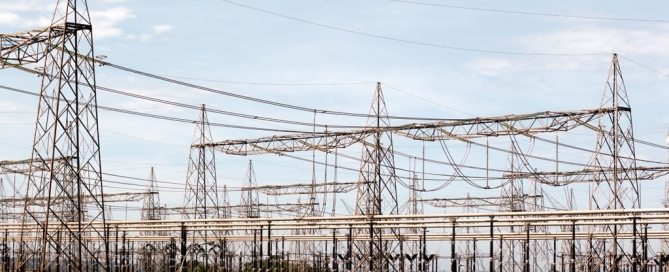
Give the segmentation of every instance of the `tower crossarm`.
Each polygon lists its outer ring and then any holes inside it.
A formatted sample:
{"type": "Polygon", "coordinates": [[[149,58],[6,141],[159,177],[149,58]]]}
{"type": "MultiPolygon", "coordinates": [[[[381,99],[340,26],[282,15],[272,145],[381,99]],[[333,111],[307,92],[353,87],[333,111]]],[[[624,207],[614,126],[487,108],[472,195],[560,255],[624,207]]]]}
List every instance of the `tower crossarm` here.
{"type": "MultiPolygon", "coordinates": [[[[401,135],[412,139],[424,141],[431,141],[463,138],[468,139],[473,138],[506,136],[510,135],[533,134],[572,130],[577,127],[584,126],[597,131],[596,124],[591,124],[591,122],[596,121],[600,115],[616,111],[612,108],[598,108],[594,109],[571,111],[550,111],[525,114],[516,114],[491,117],[452,120],[430,123],[405,125],[394,130],[395,134],[401,135]]],[[[629,108],[620,108],[621,111],[629,111],[629,108]]]]}
{"type": "MultiPolygon", "coordinates": [[[[150,194],[157,194],[157,192],[147,193],[148,192],[134,193],[129,193],[114,193],[104,194],[104,198],[105,202],[127,202],[140,201],[145,197],[150,194]]],[[[45,205],[49,199],[48,197],[20,197],[18,198],[0,198],[0,204],[16,204],[20,205],[22,204],[29,203],[32,205],[45,205]]],[[[93,197],[83,197],[82,201],[92,201],[93,197]]],[[[59,197],[55,199],[51,197],[51,201],[58,201],[58,198],[65,199],[67,198],[63,197],[59,197]]],[[[94,197],[99,198],[101,196],[96,196],[94,197]]]]}
{"type": "MultiPolygon", "coordinates": [[[[362,142],[369,135],[375,132],[374,130],[358,130],[360,131],[339,132],[315,134],[306,133],[302,134],[269,136],[255,139],[229,140],[206,144],[204,146],[213,147],[219,151],[233,155],[246,155],[287,152],[306,151],[324,149],[345,148],[359,142],[362,142]]],[[[198,147],[201,145],[192,145],[198,147]]]]}
{"type": "MultiPolygon", "coordinates": [[[[414,123],[397,126],[390,126],[349,131],[318,133],[314,134],[310,133],[264,137],[254,139],[228,140],[204,144],[204,146],[212,147],[221,152],[233,155],[248,155],[317,150],[323,150],[348,147],[356,143],[364,142],[367,137],[379,132],[387,132],[417,140],[426,141],[457,139],[467,139],[483,137],[493,137],[509,135],[525,135],[561,131],[567,131],[582,126],[597,130],[596,121],[598,117],[616,111],[629,111],[629,108],[619,107],[618,109],[610,108],[601,108],[585,110],[556,112],[550,111],[527,114],[507,115],[493,117],[462,119],[453,119],[441,121],[424,123],[414,123]]],[[[192,145],[198,147],[203,145],[192,145]]]]}
{"type": "Polygon", "coordinates": [[[66,34],[68,28],[68,24],[57,24],[45,28],[10,34],[0,34],[0,69],[10,67],[19,67],[23,65],[36,63],[43,59],[50,48],[49,43],[49,39],[57,36],[61,36],[66,34]]]}
{"type": "MultiPolygon", "coordinates": [[[[267,195],[287,195],[308,194],[312,194],[312,187],[319,188],[325,187],[325,191],[329,193],[346,193],[351,191],[356,188],[359,182],[340,182],[334,183],[301,184],[272,185],[264,185],[258,186],[251,188],[242,187],[241,191],[253,190],[257,190],[267,195]]],[[[323,189],[318,189],[317,188],[318,192],[323,192],[323,189]]]]}
{"type": "MultiPolygon", "coordinates": [[[[259,209],[260,212],[296,212],[306,208],[312,205],[311,203],[284,203],[272,204],[258,203],[253,205],[254,208],[259,209]]],[[[238,205],[226,205],[206,208],[214,208],[222,210],[225,209],[238,211],[240,214],[244,212],[250,206],[246,205],[240,204],[238,205]]],[[[195,209],[191,207],[162,207],[161,210],[171,213],[176,213],[193,212],[195,209]]],[[[316,202],[315,205],[319,205],[316,202]]]]}
{"type": "MultiPolygon", "coordinates": [[[[444,208],[449,207],[496,207],[507,204],[511,200],[507,197],[456,197],[454,198],[438,198],[422,199],[417,201],[423,202],[431,206],[436,207],[444,208]]],[[[536,198],[543,198],[543,195],[530,195],[526,194],[521,196],[518,196],[518,198],[526,200],[536,198]]]]}
{"type": "MultiPolygon", "coordinates": [[[[583,183],[592,182],[598,180],[598,176],[610,174],[614,172],[614,169],[606,168],[586,168],[578,170],[566,171],[538,172],[521,172],[507,173],[503,175],[504,178],[513,179],[528,179],[540,181],[543,183],[553,185],[562,185],[572,183],[583,183]]],[[[669,167],[665,166],[651,167],[646,167],[641,166],[631,169],[626,169],[629,171],[635,171],[637,174],[637,180],[653,180],[669,174],[669,167]]]]}
{"type": "MultiPolygon", "coordinates": [[[[45,170],[45,167],[36,162],[32,163],[31,159],[25,159],[23,160],[6,160],[0,161],[0,173],[15,174],[30,174],[31,169],[36,172],[45,170]]],[[[69,159],[69,157],[60,157],[62,158],[50,159],[43,160],[47,163],[53,161],[57,162],[61,162],[69,159]]]]}

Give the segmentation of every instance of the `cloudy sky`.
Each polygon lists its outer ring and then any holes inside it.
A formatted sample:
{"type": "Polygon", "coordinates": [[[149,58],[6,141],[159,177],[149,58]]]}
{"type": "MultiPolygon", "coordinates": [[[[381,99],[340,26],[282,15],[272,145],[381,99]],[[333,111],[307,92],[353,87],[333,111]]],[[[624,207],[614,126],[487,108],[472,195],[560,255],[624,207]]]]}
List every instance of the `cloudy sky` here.
{"type": "MultiPolygon", "coordinates": [[[[590,109],[599,107],[613,51],[621,54],[621,65],[633,109],[635,137],[663,145],[669,121],[669,110],[664,104],[669,95],[669,20],[666,16],[669,4],[664,1],[624,2],[579,1],[541,2],[515,1],[321,1],[245,1],[241,0],[167,1],[106,0],[89,2],[94,31],[96,55],[103,55],[112,63],[239,94],[313,108],[368,113],[376,83],[381,81],[390,115],[463,118],[533,112],[590,109]]],[[[104,172],[145,178],[153,165],[163,188],[163,202],[176,207],[183,197],[176,191],[183,186],[194,126],[103,111],[99,112],[104,172]]],[[[150,79],[104,66],[97,69],[97,85],[194,105],[204,104],[216,109],[313,123],[314,115],[236,99],[150,79]]],[[[303,183],[312,181],[312,163],[271,156],[237,157],[217,154],[218,183],[232,188],[242,186],[248,160],[253,159],[259,184],[303,183]]],[[[0,159],[29,159],[37,102],[36,97],[0,91],[0,159]]],[[[0,33],[11,33],[49,25],[55,1],[38,0],[0,1],[0,33]]],[[[102,92],[97,101],[101,105],[195,120],[198,112],[102,92]]],[[[0,72],[0,84],[38,92],[40,78],[7,68],[0,72]]],[[[211,122],[269,128],[311,131],[310,127],[285,125],[211,114],[211,122]]],[[[642,183],[642,207],[660,206],[665,178],[642,183]]],[[[456,160],[479,166],[486,164],[482,150],[460,145],[452,144],[456,160]]],[[[477,190],[455,183],[444,190],[424,196],[500,195],[499,190],[477,190]]],[[[266,136],[268,132],[213,127],[213,137],[219,140],[266,136]]],[[[324,116],[315,116],[318,123],[330,124],[365,125],[365,119],[324,116]]],[[[667,150],[638,146],[639,156],[649,160],[667,161],[667,150]]],[[[396,149],[416,157],[422,156],[422,143],[397,140],[396,149]]],[[[145,181],[122,180],[135,185],[114,184],[111,191],[141,191],[145,181]]],[[[425,145],[429,158],[445,161],[443,148],[434,143],[425,145]]],[[[595,136],[574,134],[573,142],[594,148],[595,136]]],[[[438,165],[428,166],[426,172],[452,174],[455,170],[438,165]]],[[[564,156],[585,163],[589,157],[563,149],[564,156]]],[[[358,179],[354,171],[338,173],[339,182],[358,179]]],[[[406,170],[420,168],[414,161],[397,159],[406,170]]],[[[564,202],[563,189],[548,188],[559,202],[564,202]]],[[[576,195],[588,195],[588,186],[573,186],[576,195]]],[[[324,182],[327,171],[317,166],[317,181],[324,182]]],[[[503,169],[509,162],[500,154],[494,163],[503,169]]],[[[509,139],[493,139],[499,146],[509,149],[509,139]]],[[[342,160],[341,164],[356,169],[360,162],[342,160]]],[[[354,206],[355,192],[341,198],[354,206]]],[[[360,147],[342,153],[360,157],[360,147]]],[[[531,152],[551,154],[549,146],[531,152]]],[[[238,201],[238,192],[231,192],[231,202],[238,201]]],[[[330,169],[326,178],[332,182],[334,169],[330,169]]],[[[126,214],[119,210],[114,216],[122,219],[126,214]]],[[[581,201],[578,208],[587,208],[589,203],[581,201]]],[[[406,200],[406,190],[400,190],[401,199],[406,200]]],[[[276,201],[295,202],[295,197],[276,201]]],[[[310,159],[312,154],[295,154],[310,159]]],[[[340,205],[337,212],[347,213],[340,205]]],[[[439,184],[425,185],[435,189],[439,184]]]]}

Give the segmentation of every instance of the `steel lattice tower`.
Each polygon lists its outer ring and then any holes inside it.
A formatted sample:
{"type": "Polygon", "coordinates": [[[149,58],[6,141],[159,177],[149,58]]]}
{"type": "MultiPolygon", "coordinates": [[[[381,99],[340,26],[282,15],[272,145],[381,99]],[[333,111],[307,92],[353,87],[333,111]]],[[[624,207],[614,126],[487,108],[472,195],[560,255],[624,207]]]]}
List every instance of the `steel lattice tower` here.
{"type": "MultiPolygon", "coordinates": [[[[614,111],[602,116],[599,121],[596,149],[590,164],[597,170],[594,176],[591,192],[591,209],[631,209],[640,208],[639,186],[637,177],[636,156],[633,131],[631,108],[618,60],[617,54],[613,54],[611,66],[605,87],[605,91],[601,103],[602,107],[613,107],[614,111]]],[[[632,256],[622,255],[623,259],[619,256],[619,252],[625,252],[625,245],[615,237],[622,229],[616,225],[611,226],[605,226],[600,230],[613,233],[613,241],[608,242],[601,240],[597,241],[593,253],[594,263],[603,262],[608,262],[612,272],[619,271],[619,261],[636,262],[637,260],[632,256]],[[604,243],[607,243],[606,250],[604,250],[604,243]]],[[[626,231],[630,227],[624,227],[626,231]]]]}
{"type": "MultiPolygon", "coordinates": [[[[158,188],[156,184],[156,179],[154,167],[151,167],[148,179],[148,184],[141,211],[141,220],[161,220],[163,217],[160,208],[160,200],[158,188]]],[[[163,261],[159,253],[158,255],[158,250],[163,244],[159,242],[145,242],[139,251],[140,257],[140,263],[143,270],[148,272],[155,271],[159,271],[158,269],[163,261]]],[[[143,231],[140,235],[147,236],[165,236],[165,231],[143,231]]]]}
{"type": "Polygon", "coordinates": [[[614,54],[601,105],[603,107],[614,107],[615,111],[603,116],[600,120],[596,152],[592,162],[600,171],[595,177],[595,182],[592,195],[592,208],[599,209],[627,209],[640,208],[639,191],[636,168],[636,155],[634,143],[631,108],[617,56],[614,54]]]}
{"type": "MultiPolygon", "coordinates": [[[[252,161],[249,159],[248,167],[245,176],[241,191],[239,211],[239,218],[260,218],[259,195],[257,188],[257,183],[252,161]]],[[[246,241],[241,243],[241,254],[246,254],[250,257],[258,249],[254,249],[254,244],[246,241]]],[[[242,231],[242,235],[254,236],[254,231],[246,230],[248,231],[242,231]]]]}
{"type": "Polygon", "coordinates": [[[240,202],[241,208],[240,213],[241,211],[240,217],[245,218],[256,218],[260,217],[259,200],[259,195],[257,189],[257,183],[252,161],[249,160],[248,167],[247,171],[245,175],[244,184],[242,187],[241,199],[240,202]]]}
{"type": "MultiPolygon", "coordinates": [[[[363,150],[359,176],[361,183],[358,187],[355,211],[355,215],[364,215],[368,216],[381,215],[395,215],[399,213],[397,194],[395,168],[392,137],[390,133],[379,131],[373,134],[371,143],[363,143],[363,150]]],[[[385,256],[394,250],[395,243],[384,241],[382,237],[384,233],[390,231],[370,226],[370,230],[361,230],[356,234],[360,237],[369,237],[370,241],[356,243],[356,254],[363,256],[367,263],[358,262],[356,270],[366,269],[370,271],[386,271],[387,269],[384,264],[387,264],[385,256]]],[[[374,128],[389,127],[390,123],[382,90],[381,84],[377,83],[375,93],[366,127],[374,128]]],[[[399,235],[396,230],[392,230],[395,235],[399,235]]]]}
{"type": "Polygon", "coordinates": [[[58,269],[62,267],[72,271],[106,270],[108,262],[108,233],[96,223],[105,222],[102,179],[101,175],[100,152],[92,27],[86,0],[58,1],[50,29],[64,28],[64,35],[55,34],[53,30],[49,32],[48,44],[50,48],[46,52],[31,160],[31,164],[44,165],[47,170],[36,176],[35,169],[31,170],[27,186],[27,197],[45,197],[49,200],[46,205],[26,201],[21,234],[20,263],[16,266],[23,270],[26,265],[37,266],[37,270],[58,269]],[[61,162],[56,162],[54,158],[68,158],[61,162]]]}
{"type": "MultiPolygon", "coordinates": [[[[183,217],[185,219],[197,219],[220,218],[220,209],[219,205],[216,173],[215,156],[213,149],[205,147],[204,144],[212,142],[212,138],[205,105],[202,105],[201,110],[194,137],[193,145],[198,144],[201,146],[195,147],[191,147],[190,152],[186,182],[183,217]]],[[[216,232],[198,231],[196,237],[206,243],[209,239],[216,240],[216,232]],[[215,236],[209,237],[210,233],[215,236]]]]}
{"type": "MultiPolygon", "coordinates": [[[[524,181],[513,177],[509,178],[509,183],[501,188],[501,199],[507,200],[501,202],[500,211],[519,212],[526,211],[526,202],[523,198],[525,194],[524,181]]],[[[505,272],[503,271],[511,272],[523,269],[523,246],[522,241],[510,240],[505,240],[502,247],[498,249],[503,251],[508,257],[502,260],[499,264],[499,272],[505,272]]],[[[518,155],[521,151],[515,139],[511,137],[511,143],[510,148],[511,152],[508,156],[507,163],[511,173],[522,171],[522,164],[518,155]]],[[[509,232],[524,233],[524,227],[511,227],[509,232]]]]}
{"type": "Polygon", "coordinates": [[[221,213],[222,218],[232,218],[232,211],[230,206],[229,195],[227,187],[227,185],[223,185],[223,188],[221,197],[221,201],[220,201],[222,205],[220,213],[221,213]]]}
{"type": "Polygon", "coordinates": [[[149,183],[147,187],[146,195],[143,201],[141,220],[158,220],[163,219],[160,210],[160,198],[158,189],[156,183],[155,185],[156,179],[154,169],[155,168],[151,167],[150,172],[148,179],[149,183]]]}

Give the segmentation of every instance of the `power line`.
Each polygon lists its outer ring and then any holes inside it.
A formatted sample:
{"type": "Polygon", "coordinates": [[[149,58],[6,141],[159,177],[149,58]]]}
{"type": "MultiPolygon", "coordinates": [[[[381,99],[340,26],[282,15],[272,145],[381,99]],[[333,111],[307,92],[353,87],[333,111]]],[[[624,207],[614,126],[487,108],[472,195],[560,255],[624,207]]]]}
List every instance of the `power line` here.
{"type": "MultiPolygon", "coordinates": [[[[98,109],[109,111],[144,117],[190,124],[195,124],[199,122],[199,121],[188,119],[156,114],[146,113],[106,106],[97,105],[98,109]]],[[[207,124],[217,127],[221,127],[237,129],[253,130],[262,131],[274,132],[291,133],[311,133],[313,132],[295,130],[281,129],[266,128],[245,126],[228,124],[212,122],[207,124]]],[[[34,96],[40,96],[39,93],[23,90],[2,85],[0,85],[0,88],[10,91],[34,96]]],[[[53,97],[49,97],[47,98],[54,99],[53,97]]]]}
{"type": "MultiPolygon", "coordinates": [[[[305,107],[286,103],[280,102],[248,96],[237,93],[216,89],[174,79],[154,74],[96,59],[96,63],[105,66],[151,78],[186,87],[226,96],[232,97],[243,100],[274,106],[295,110],[312,113],[342,116],[366,118],[374,118],[377,116],[368,114],[338,111],[305,107]]],[[[454,120],[456,119],[442,118],[421,117],[403,116],[397,116],[389,115],[383,117],[388,119],[411,120],[422,120],[441,121],[454,120]]]]}
{"type": "Polygon", "coordinates": [[[627,60],[628,61],[649,71],[656,73],[661,76],[667,78],[669,78],[669,74],[663,72],[657,69],[651,67],[647,65],[641,63],[637,61],[633,60],[628,57],[622,55],[618,55],[622,58],[627,60]]]}
{"type": "MultiPolygon", "coordinates": [[[[312,127],[314,126],[324,128],[365,128],[365,126],[339,125],[333,125],[314,123],[296,121],[262,116],[246,114],[221,110],[209,107],[204,110],[210,113],[212,113],[249,119],[263,121],[287,124],[312,127]]],[[[100,90],[128,97],[149,101],[157,103],[189,109],[201,111],[203,107],[194,105],[147,96],[109,88],[107,87],[97,86],[96,88],[100,90]]]]}
{"type": "Polygon", "coordinates": [[[385,40],[426,47],[436,48],[460,51],[495,54],[512,55],[537,56],[582,56],[605,55],[611,54],[602,52],[598,53],[592,52],[588,53],[546,52],[532,52],[510,51],[483,49],[463,47],[419,41],[398,38],[350,29],[321,23],[291,16],[272,11],[251,6],[227,0],[219,0],[229,4],[263,13],[287,19],[328,29],[343,32],[354,34],[367,37],[385,40]]]}
{"type": "Polygon", "coordinates": [[[411,96],[424,102],[428,103],[456,112],[475,117],[476,116],[472,114],[458,109],[441,104],[429,99],[416,95],[409,91],[406,91],[394,86],[390,85],[386,83],[382,83],[383,86],[389,87],[389,88],[405,94],[411,96]]]}
{"type": "Polygon", "coordinates": [[[212,79],[199,78],[195,77],[191,77],[168,75],[160,75],[165,77],[192,80],[210,82],[224,83],[231,84],[248,85],[271,86],[334,86],[357,85],[376,84],[377,82],[368,81],[350,82],[269,82],[247,81],[226,80],[212,79]]]}
{"type": "MultiPolygon", "coordinates": [[[[94,59],[95,62],[103,66],[107,66],[124,71],[129,72],[167,82],[187,87],[223,95],[265,104],[314,113],[356,117],[371,118],[376,117],[368,114],[326,110],[303,107],[274,101],[262,99],[225,91],[176,80],[159,75],[141,71],[97,59],[94,59]]],[[[234,112],[225,111],[212,108],[207,108],[208,112],[256,120],[282,123],[306,126],[312,127],[313,126],[324,128],[364,128],[364,126],[342,125],[333,125],[304,122],[253,115],[234,112]]],[[[101,86],[95,86],[95,88],[107,92],[125,96],[184,108],[193,109],[200,111],[202,107],[179,102],[172,101],[128,92],[101,86]]],[[[419,117],[403,116],[395,116],[389,115],[384,117],[391,119],[408,120],[442,121],[457,120],[448,118],[419,117]]],[[[20,69],[18,70],[41,76],[48,76],[44,73],[27,69],[20,69]]],[[[78,83],[84,85],[86,83],[78,83]]],[[[378,81],[377,84],[382,84],[378,81]]]]}
{"type": "Polygon", "coordinates": [[[573,15],[561,14],[538,12],[534,12],[511,10],[472,7],[468,6],[451,5],[436,3],[432,3],[404,0],[387,0],[393,2],[412,4],[435,7],[479,11],[502,13],[521,15],[543,16],[564,18],[579,19],[596,20],[619,21],[642,22],[669,23],[669,20],[657,19],[629,18],[599,16],[581,15],[573,15]]]}

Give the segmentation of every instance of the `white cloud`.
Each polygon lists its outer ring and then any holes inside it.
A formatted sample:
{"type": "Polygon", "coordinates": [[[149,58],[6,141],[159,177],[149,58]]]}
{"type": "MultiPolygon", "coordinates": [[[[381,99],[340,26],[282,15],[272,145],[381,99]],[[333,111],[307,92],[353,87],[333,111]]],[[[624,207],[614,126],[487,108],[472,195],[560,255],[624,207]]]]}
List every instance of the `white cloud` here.
{"type": "MultiPolygon", "coordinates": [[[[26,1],[13,1],[0,3],[0,26],[7,26],[13,28],[9,32],[20,31],[24,31],[29,29],[45,27],[51,23],[51,18],[55,5],[55,1],[35,0],[30,0],[26,1]]],[[[124,31],[119,25],[124,22],[135,17],[131,10],[125,7],[117,6],[103,10],[91,11],[91,18],[93,22],[95,37],[98,39],[117,37],[124,35],[124,31]]]]}
{"type": "Polygon", "coordinates": [[[602,57],[615,52],[623,56],[627,55],[653,57],[669,57],[669,51],[666,47],[669,42],[669,27],[648,27],[640,29],[618,29],[593,26],[586,26],[571,29],[533,35],[518,40],[527,51],[537,52],[572,53],[576,54],[583,53],[596,53],[602,55],[578,55],[555,58],[556,61],[544,65],[545,68],[555,68],[575,70],[591,69],[602,57]]]}
{"type": "Polygon", "coordinates": [[[161,34],[171,31],[173,28],[173,26],[172,25],[160,24],[158,25],[154,25],[152,29],[154,34],[158,35],[161,34]]]}
{"type": "Polygon", "coordinates": [[[124,34],[123,30],[119,26],[119,24],[127,20],[135,17],[135,16],[130,9],[123,7],[114,7],[109,9],[100,11],[95,11],[91,12],[91,18],[92,18],[95,35],[96,38],[99,39],[109,38],[122,36],[124,34]]]}
{"type": "Polygon", "coordinates": [[[48,11],[52,11],[55,6],[55,1],[37,0],[23,0],[21,1],[4,1],[0,3],[0,10],[7,12],[29,12],[48,11]]]}
{"type": "Polygon", "coordinates": [[[555,32],[551,33],[535,35],[531,37],[520,40],[530,49],[539,52],[609,53],[616,52],[622,53],[664,56],[669,56],[669,50],[666,49],[666,44],[669,43],[669,34],[666,28],[660,29],[636,29],[632,30],[591,27],[586,27],[555,32]]]}
{"type": "MultiPolygon", "coordinates": [[[[561,53],[573,55],[543,57],[525,57],[521,56],[505,57],[491,57],[477,58],[463,65],[466,69],[480,75],[487,76],[497,76],[505,74],[531,71],[550,70],[587,72],[599,71],[610,61],[612,52],[618,53],[623,56],[648,58],[669,57],[669,52],[666,48],[666,44],[669,44],[669,27],[663,26],[649,27],[638,29],[607,28],[600,26],[589,25],[569,28],[551,32],[545,32],[529,35],[515,40],[521,47],[520,51],[529,52],[561,53]]],[[[661,67],[657,70],[664,71],[661,67]]]]}
{"type": "Polygon", "coordinates": [[[497,58],[479,58],[470,62],[465,65],[466,69],[474,72],[481,75],[488,76],[497,76],[514,68],[512,64],[509,60],[497,58]]]}
{"type": "Polygon", "coordinates": [[[152,37],[151,35],[147,34],[141,34],[137,35],[131,34],[132,35],[127,35],[123,37],[126,39],[132,41],[136,41],[145,42],[149,41],[152,37]]]}
{"type": "Polygon", "coordinates": [[[23,20],[18,14],[10,12],[0,11],[0,25],[4,25],[13,26],[19,22],[23,20]]]}
{"type": "Polygon", "coordinates": [[[0,25],[10,27],[11,30],[2,32],[17,32],[40,27],[44,27],[50,24],[52,13],[55,7],[55,1],[39,0],[25,0],[23,1],[6,1],[0,2],[0,25]]]}
{"type": "Polygon", "coordinates": [[[0,111],[5,112],[31,112],[35,109],[23,104],[17,102],[6,100],[0,100],[0,111]]]}
{"type": "Polygon", "coordinates": [[[147,42],[149,41],[156,36],[166,33],[173,29],[173,26],[164,24],[161,24],[157,25],[153,25],[151,33],[133,34],[123,35],[126,40],[143,42],[147,42]]]}

